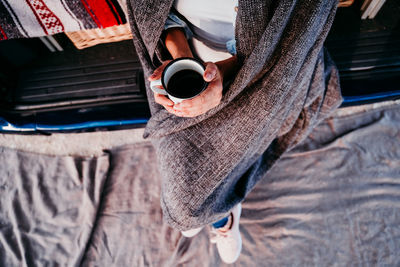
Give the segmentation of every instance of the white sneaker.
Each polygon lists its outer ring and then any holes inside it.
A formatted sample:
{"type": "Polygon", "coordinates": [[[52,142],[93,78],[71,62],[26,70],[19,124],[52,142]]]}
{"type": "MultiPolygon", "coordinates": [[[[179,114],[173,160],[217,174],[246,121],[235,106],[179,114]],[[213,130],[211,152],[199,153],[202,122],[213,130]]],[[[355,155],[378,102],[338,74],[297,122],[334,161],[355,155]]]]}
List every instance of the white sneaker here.
{"type": "Polygon", "coordinates": [[[217,248],[220,256],[222,260],[226,263],[231,263],[235,262],[238,258],[241,252],[242,246],[242,241],[239,229],[239,221],[241,213],[241,205],[240,203],[232,209],[230,217],[227,223],[227,227],[217,228],[212,228],[211,233],[215,235],[211,239],[211,243],[216,243],[217,248]]]}
{"type": "Polygon", "coordinates": [[[181,231],[182,235],[189,238],[194,236],[198,234],[203,228],[204,227],[200,227],[198,228],[192,229],[185,231],[181,231]]]}

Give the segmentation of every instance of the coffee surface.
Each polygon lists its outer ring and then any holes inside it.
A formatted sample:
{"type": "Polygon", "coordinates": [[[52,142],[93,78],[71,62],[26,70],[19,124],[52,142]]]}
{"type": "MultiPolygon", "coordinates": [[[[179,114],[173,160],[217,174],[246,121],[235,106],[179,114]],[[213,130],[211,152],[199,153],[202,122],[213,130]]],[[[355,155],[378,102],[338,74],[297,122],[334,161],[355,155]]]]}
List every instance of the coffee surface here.
{"type": "Polygon", "coordinates": [[[168,91],[172,96],[183,98],[189,98],[195,96],[201,92],[204,88],[205,82],[201,74],[195,71],[191,70],[181,70],[172,75],[167,85],[168,91]]]}

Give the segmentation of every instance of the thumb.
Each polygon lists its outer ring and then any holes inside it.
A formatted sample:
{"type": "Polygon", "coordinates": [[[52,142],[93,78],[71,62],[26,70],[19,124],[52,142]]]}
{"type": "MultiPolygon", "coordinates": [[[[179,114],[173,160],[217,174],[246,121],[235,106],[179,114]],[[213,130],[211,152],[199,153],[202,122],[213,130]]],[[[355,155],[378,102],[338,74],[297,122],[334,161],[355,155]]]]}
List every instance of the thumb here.
{"type": "Polygon", "coordinates": [[[203,77],[206,82],[209,82],[213,80],[217,77],[218,73],[218,69],[217,65],[211,62],[207,62],[206,64],[206,68],[203,77]]]}

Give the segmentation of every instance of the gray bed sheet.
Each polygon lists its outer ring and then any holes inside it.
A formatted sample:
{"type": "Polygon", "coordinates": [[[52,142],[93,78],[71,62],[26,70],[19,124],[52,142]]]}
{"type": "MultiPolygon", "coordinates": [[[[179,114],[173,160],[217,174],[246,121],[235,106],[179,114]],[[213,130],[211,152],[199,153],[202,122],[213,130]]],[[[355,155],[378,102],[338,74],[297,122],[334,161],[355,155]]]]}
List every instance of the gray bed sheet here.
{"type": "MultiPolygon", "coordinates": [[[[245,199],[240,223],[243,240],[243,250],[239,260],[232,266],[400,266],[400,105],[339,117],[335,117],[325,121],[315,129],[305,142],[283,156],[245,199]]],[[[155,153],[149,142],[110,149],[100,157],[80,158],[41,155],[4,148],[0,148],[0,266],[224,266],[218,256],[215,245],[209,243],[209,231],[207,227],[197,236],[191,239],[182,237],[180,233],[163,223],[159,200],[161,180],[157,168],[155,153]]]]}

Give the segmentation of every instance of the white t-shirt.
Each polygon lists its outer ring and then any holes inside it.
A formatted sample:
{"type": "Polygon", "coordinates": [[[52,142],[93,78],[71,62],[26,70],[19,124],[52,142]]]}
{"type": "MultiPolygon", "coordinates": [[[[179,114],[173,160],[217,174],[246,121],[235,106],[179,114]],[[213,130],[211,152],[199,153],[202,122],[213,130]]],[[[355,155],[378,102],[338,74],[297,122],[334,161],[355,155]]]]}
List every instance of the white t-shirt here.
{"type": "MultiPolygon", "coordinates": [[[[238,0],[205,0],[201,1],[197,0],[174,0],[174,8],[192,24],[207,33],[212,41],[216,43],[226,44],[227,41],[234,39],[235,34],[234,29],[236,17],[236,8],[238,5],[238,0]]],[[[213,61],[213,62],[226,59],[233,56],[227,52],[217,51],[209,47],[195,38],[191,38],[191,42],[192,46],[198,56],[204,61],[213,61]]]]}

